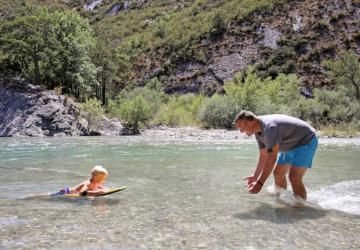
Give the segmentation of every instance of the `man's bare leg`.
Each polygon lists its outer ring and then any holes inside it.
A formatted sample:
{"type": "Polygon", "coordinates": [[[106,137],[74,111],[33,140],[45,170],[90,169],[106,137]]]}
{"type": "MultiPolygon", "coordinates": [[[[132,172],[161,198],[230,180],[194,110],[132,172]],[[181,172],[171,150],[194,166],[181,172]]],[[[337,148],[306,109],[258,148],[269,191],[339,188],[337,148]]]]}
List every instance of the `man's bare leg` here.
{"type": "Polygon", "coordinates": [[[306,172],[307,168],[301,167],[297,167],[291,166],[289,174],[289,179],[292,186],[293,191],[295,196],[298,196],[305,200],[306,200],[307,196],[306,190],[302,180],[303,177],[306,172]]]}
{"type": "Polygon", "coordinates": [[[277,164],[273,172],[274,177],[275,181],[275,192],[276,196],[278,196],[280,195],[279,188],[286,190],[287,188],[286,174],[288,173],[291,167],[291,165],[281,165],[277,164]]]}

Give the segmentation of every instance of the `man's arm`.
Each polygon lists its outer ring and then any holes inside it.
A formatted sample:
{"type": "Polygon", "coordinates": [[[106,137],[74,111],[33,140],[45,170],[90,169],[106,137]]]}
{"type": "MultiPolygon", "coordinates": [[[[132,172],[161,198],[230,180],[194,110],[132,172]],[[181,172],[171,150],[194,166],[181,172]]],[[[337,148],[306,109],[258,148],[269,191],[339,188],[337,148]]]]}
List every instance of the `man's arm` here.
{"type": "Polygon", "coordinates": [[[269,149],[266,150],[265,163],[262,169],[262,171],[260,177],[256,180],[258,180],[254,186],[249,190],[250,193],[254,193],[254,194],[259,192],[267,179],[271,173],[275,165],[277,158],[277,157],[279,150],[279,146],[277,143],[273,148],[269,149]]]}
{"type": "Polygon", "coordinates": [[[256,169],[255,170],[254,175],[246,177],[244,180],[247,180],[247,184],[246,185],[247,187],[251,187],[253,185],[250,185],[258,180],[258,178],[262,172],[264,167],[266,163],[267,157],[267,152],[266,148],[260,148],[259,151],[259,157],[256,169]]]}
{"type": "Polygon", "coordinates": [[[259,150],[260,152],[258,163],[257,167],[255,171],[254,176],[256,179],[257,180],[260,175],[263,171],[265,164],[266,166],[267,158],[267,154],[268,156],[266,148],[263,148],[259,150]]]}

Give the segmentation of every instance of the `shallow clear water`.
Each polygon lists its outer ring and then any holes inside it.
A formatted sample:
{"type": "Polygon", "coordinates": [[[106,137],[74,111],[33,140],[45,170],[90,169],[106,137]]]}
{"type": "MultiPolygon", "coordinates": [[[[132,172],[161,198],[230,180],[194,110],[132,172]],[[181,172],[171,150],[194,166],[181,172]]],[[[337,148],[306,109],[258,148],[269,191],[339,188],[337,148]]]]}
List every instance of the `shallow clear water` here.
{"type": "MultiPolygon", "coordinates": [[[[241,179],[252,173],[257,157],[257,148],[253,140],[226,140],[222,141],[157,139],[142,137],[83,137],[77,138],[0,138],[0,249],[37,249],[42,248],[65,249],[348,249],[360,249],[360,140],[321,140],[313,168],[305,177],[310,202],[317,205],[296,209],[277,203],[267,191],[272,184],[272,177],[259,195],[249,195],[241,179]],[[110,196],[92,199],[67,199],[43,197],[34,197],[34,194],[56,191],[61,187],[74,185],[88,177],[90,168],[98,164],[103,165],[110,171],[107,186],[129,186],[126,190],[110,196]]],[[[291,196],[290,190],[285,196],[291,196]]]]}

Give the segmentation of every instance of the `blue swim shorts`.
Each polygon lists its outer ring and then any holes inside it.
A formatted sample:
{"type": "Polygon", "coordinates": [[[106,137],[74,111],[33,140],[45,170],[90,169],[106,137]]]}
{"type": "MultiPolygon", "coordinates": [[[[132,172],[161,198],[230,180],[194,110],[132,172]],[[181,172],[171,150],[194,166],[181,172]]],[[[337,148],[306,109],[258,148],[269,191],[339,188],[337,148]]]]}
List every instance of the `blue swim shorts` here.
{"type": "Polygon", "coordinates": [[[316,136],[315,135],[309,144],[308,144],[297,147],[289,151],[285,152],[279,152],[278,155],[277,164],[282,165],[291,165],[295,167],[298,167],[311,168],[314,155],[316,151],[318,144],[318,140],[316,136]]]}

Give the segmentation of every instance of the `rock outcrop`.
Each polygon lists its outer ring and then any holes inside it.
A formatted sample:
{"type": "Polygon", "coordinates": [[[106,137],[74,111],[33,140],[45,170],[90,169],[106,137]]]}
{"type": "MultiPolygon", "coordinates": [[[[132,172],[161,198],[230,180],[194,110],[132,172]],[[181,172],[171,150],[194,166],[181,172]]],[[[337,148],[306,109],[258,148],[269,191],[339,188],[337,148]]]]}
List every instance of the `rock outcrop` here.
{"type": "MultiPolygon", "coordinates": [[[[88,123],[85,119],[81,117],[81,112],[77,104],[71,98],[59,95],[54,91],[44,90],[37,86],[27,84],[22,80],[17,80],[11,84],[6,84],[0,80],[0,137],[19,136],[78,136],[95,135],[94,131],[89,131],[88,127],[88,123]]],[[[96,135],[121,135],[122,126],[119,121],[115,119],[111,120],[104,118],[96,135]]]]}

